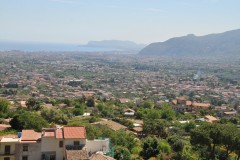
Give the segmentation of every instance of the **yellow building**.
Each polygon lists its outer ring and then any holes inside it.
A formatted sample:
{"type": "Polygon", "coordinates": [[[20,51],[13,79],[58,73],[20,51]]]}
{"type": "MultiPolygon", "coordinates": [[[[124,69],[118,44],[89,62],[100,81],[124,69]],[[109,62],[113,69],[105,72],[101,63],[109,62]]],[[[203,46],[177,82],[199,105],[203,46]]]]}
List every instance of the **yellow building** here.
{"type": "Polygon", "coordinates": [[[8,135],[1,137],[0,144],[0,160],[13,160],[17,159],[14,157],[17,155],[16,152],[17,143],[18,144],[20,139],[15,135],[8,135]]]}

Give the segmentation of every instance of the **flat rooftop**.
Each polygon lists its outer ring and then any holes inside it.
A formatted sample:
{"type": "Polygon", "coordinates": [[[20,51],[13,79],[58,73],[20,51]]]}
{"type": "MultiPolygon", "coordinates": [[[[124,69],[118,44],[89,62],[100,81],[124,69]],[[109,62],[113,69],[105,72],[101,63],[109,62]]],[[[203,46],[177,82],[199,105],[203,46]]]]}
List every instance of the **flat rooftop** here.
{"type": "Polygon", "coordinates": [[[19,138],[3,137],[1,140],[2,143],[5,143],[3,142],[8,143],[13,143],[11,142],[15,143],[13,142],[19,142],[19,138]]]}

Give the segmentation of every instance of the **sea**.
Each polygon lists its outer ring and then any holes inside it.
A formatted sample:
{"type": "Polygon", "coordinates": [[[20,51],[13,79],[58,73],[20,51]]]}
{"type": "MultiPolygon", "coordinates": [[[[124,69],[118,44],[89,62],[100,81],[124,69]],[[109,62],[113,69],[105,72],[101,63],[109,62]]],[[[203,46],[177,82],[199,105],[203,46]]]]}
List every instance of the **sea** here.
{"type": "Polygon", "coordinates": [[[112,48],[94,47],[88,47],[83,45],[71,44],[57,44],[39,43],[28,43],[10,42],[0,42],[0,51],[10,51],[15,50],[29,52],[39,52],[43,51],[56,52],[66,52],[64,51],[73,52],[96,52],[113,51],[119,51],[121,50],[112,48]]]}

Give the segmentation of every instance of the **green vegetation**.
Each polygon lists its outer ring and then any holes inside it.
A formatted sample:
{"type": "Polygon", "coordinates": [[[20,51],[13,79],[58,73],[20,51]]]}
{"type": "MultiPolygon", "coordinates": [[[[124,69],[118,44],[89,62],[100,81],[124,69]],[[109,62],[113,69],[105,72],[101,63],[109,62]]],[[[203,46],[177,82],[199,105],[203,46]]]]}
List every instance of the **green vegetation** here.
{"type": "MultiPolygon", "coordinates": [[[[26,129],[33,129],[39,132],[42,127],[52,127],[59,125],[77,126],[81,125],[86,127],[88,140],[103,137],[111,138],[111,144],[115,147],[115,159],[144,160],[142,159],[161,160],[235,160],[240,158],[240,142],[238,125],[240,120],[239,113],[231,118],[224,116],[225,107],[230,111],[239,111],[240,102],[239,97],[240,81],[239,58],[219,60],[214,58],[215,60],[183,58],[179,61],[166,58],[145,58],[126,55],[122,56],[106,54],[106,57],[95,55],[72,53],[66,54],[52,53],[30,54],[17,52],[17,54],[2,54],[0,61],[1,70],[0,89],[1,96],[9,99],[11,103],[4,99],[0,99],[0,122],[5,123],[12,118],[11,122],[12,130],[0,131],[0,134],[9,134],[26,129]],[[175,112],[174,107],[171,102],[182,96],[191,102],[204,103],[210,103],[211,107],[207,110],[202,108],[198,111],[190,113],[185,113],[186,110],[175,112]],[[112,130],[110,126],[93,124],[93,123],[110,120],[125,126],[127,129],[112,130]],[[220,119],[218,123],[212,124],[204,122],[198,119],[206,115],[211,115],[220,119]],[[126,109],[134,110],[134,116],[125,116],[126,109]],[[200,78],[192,80],[197,72],[201,72],[200,78]],[[13,76],[18,85],[12,84],[13,76]],[[223,110],[216,109],[223,106],[223,110]]],[[[185,101],[177,106],[184,107],[185,101]]]]}
{"type": "Polygon", "coordinates": [[[204,150],[205,154],[204,155],[205,158],[215,160],[217,157],[225,159],[229,159],[231,153],[235,152],[238,158],[236,159],[239,159],[239,140],[240,130],[235,126],[231,124],[212,124],[206,123],[195,129],[191,131],[191,144],[193,145],[200,150],[204,150]]]}
{"type": "Polygon", "coordinates": [[[12,134],[16,135],[18,132],[16,130],[12,129],[5,129],[7,130],[0,131],[0,136],[7,135],[8,134],[12,134]]]}
{"type": "Polygon", "coordinates": [[[13,116],[13,118],[10,122],[10,124],[14,130],[20,131],[24,129],[33,129],[37,131],[41,131],[42,128],[45,128],[49,126],[47,122],[43,117],[38,114],[34,112],[23,112],[25,113],[18,114],[13,116]]]}
{"type": "Polygon", "coordinates": [[[13,118],[10,122],[12,129],[1,131],[0,135],[7,134],[15,134],[23,129],[32,129],[39,131],[44,127],[53,126],[57,124],[61,125],[76,126],[86,126],[87,136],[88,139],[95,139],[101,137],[109,137],[115,148],[115,158],[124,160],[151,159],[160,159],[165,160],[169,159],[186,160],[204,160],[209,159],[213,160],[222,159],[229,159],[234,158],[239,159],[240,155],[239,145],[240,139],[240,132],[236,125],[238,122],[238,118],[222,120],[221,123],[214,124],[208,123],[201,123],[193,121],[193,115],[176,113],[167,102],[160,105],[155,105],[150,101],[144,102],[137,107],[131,103],[127,104],[132,108],[136,110],[136,114],[132,118],[123,116],[123,110],[127,107],[117,101],[102,99],[75,99],[51,100],[54,105],[64,103],[70,107],[59,109],[53,106],[52,109],[42,108],[43,101],[38,101],[32,98],[27,101],[28,109],[18,108],[15,112],[9,111],[9,102],[2,98],[0,102],[1,112],[13,118]],[[138,137],[132,133],[121,130],[115,131],[105,126],[94,125],[92,123],[101,121],[101,118],[105,118],[110,119],[125,126],[131,131],[134,129],[134,119],[143,121],[142,132],[138,137]],[[91,112],[92,116],[85,117],[81,116],[86,111],[91,112]],[[181,125],[178,120],[188,120],[189,122],[181,125]],[[93,101],[90,106],[88,101],[93,101]],[[195,127],[198,123],[199,127],[195,127]]]}

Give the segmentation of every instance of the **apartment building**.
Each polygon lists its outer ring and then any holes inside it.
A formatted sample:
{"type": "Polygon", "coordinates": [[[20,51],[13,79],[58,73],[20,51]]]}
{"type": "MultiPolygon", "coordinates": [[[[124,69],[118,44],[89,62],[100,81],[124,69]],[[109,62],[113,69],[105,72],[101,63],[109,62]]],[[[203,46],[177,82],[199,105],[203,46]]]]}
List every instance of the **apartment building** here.
{"type": "Polygon", "coordinates": [[[65,160],[91,160],[91,157],[96,157],[95,153],[102,153],[97,156],[104,156],[108,158],[112,158],[104,155],[108,154],[111,150],[109,139],[87,140],[86,135],[86,129],[82,126],[77,127],[66,127],[50,128],[46,128],[42,129],[42,132],[36,132],[33,130],[24,130],[16,135],[10,135],[1,137],[0,144],[0,160],[65,160]]]}

